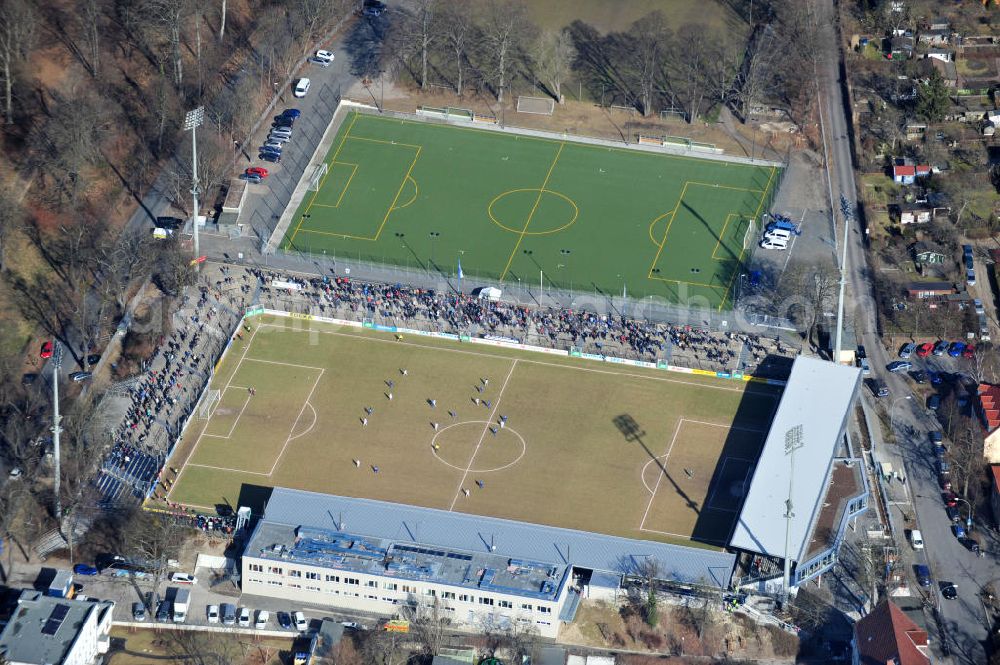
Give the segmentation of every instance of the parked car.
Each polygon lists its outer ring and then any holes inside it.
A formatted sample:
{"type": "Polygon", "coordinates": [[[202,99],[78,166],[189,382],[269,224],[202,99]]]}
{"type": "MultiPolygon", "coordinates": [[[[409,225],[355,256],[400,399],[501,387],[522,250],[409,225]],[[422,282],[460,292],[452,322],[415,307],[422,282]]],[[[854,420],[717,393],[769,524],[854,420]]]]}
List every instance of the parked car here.
{"type": "Polygon", "coordinates": [[[68,377],[71,381],[75,383],[79,383],[84,382],[92,378],[92,372],[86,371],[76,371],[69,374],[68,377]]]}
{"type": "Polygon", "coordinates": [[[914,567],[915,574],[919,585],[923,587],[928,587],[931,585],[930,570],[928,566],[923,564],[915,564],[914,567]]]}
{"type": "Polygon", "coordinates": [[[913,368],[912,363],[906,361],[893,361],[886,365],[886,369],[891,372],[895,373],[908,371],[913,368]]]}
{"type": "Polygon", "coordinates": [[[358,631],[363,631],[367,629],[361,624],[357,622],[349,621],[342,621],[341,624],[345,628],[358,631]]]}
{"type": "Polygon", "coordinates": [[[957,507],[950,507],[946,506],[946,514],[951,522],[957,522],[961,520],[961,516],[957,507]]]}
{"type": "Polygon", "coordinates": [[[262,178],[257,175],[244,173],[239,175],[239,179],[243,180],[251,184],[259,184],[262,182],[262,178]]]}
{"type": "Polygon", "coordinates": [[[957,496],[954,492],[950,491],[946,491],[942,493],[942,499],[944,503],[947,507],[956,507],[958,502],[957,501],[957,496]]]}
{"type": "Polygon", "coordinates": [[[967,549],[975,554],[980,554],[981,548],[978,542],[970,538],[965,538],[960,540],[960,543],[967,549]]]}
{"type": "Polygon", "coordinates": [[[965,268],[968,270],[974,270],[974,260],[972,255],[967,255],[963,256],[964,260],[965,268]]]}
{"type": "Polygon", "coordinates": [[[956,538],[960,540],[964,539],[966,536],[965,528],[960,524],[952,524],[952,530],[956,538]]]}
{"type": "Polygon", "coordinates": [[[95,365],[99,362],[101,358],[101,354],[91,354],[86,356],[86,361],[88,365],[95,365]]]}
{"type": "Polygon", "coordinates": [[[197,584],[197,578],[192,574],[177,572],[173,572],[170,577],[170,581],[177,584],[197,584]]]}
{"type": "Polygon", "coordinates": [[[74,566],[73,570],[74,574],[82,576],[95,576],[99,574],[99,570],[95,567],[87,564],[79,563],[74,566]]]}
{"type": "Polygon", "coordinates": [[[317,50],[315,53],[314,58],[323,61],[327,64],[329,64],[333,62],[335,58],[335,54],[333,52],[326,50],[317,50]]]}
{"type": "Polygon", "coordinates": [[[967,284],[971,286],[976,284],[976,278],[974,269],[966,269],[966,278],[967,284]]]}
{"type": "Polygon", "coordinates": [[[917,357],[924,358],[931,354],[935,348],[935,344],[931,342],[920,344],[916,352],[917,357]]]}
{"type": "Polygon", "coordinates": [[[140,622],[145,621],[146,617],[146,610],[144,605],[140,602],[132,602],[132,616],[133,620],[140,622]]]}
{"type": "Polygon", "coordinates": [[[940,396],[937,394],[933,394],[928,397],[927,404],[927,408],[933,411],[936,411],[940,408],[941,400],[940,396]]]}
{"type": "Polygon", "coordinates": [[[220,607],[221,620],[224,625],[235,625],[237,620],[237,609],[235,605],[231,603],[222,603],[220,607]]]}
{"type": "Polygon", "coordinates": [[[243,607],[239,609],[238,616],[238,625],[242,627],[249,627],[251,622],[251,613],[248,607],[243,607]]]}
{"type": "Polygon", "coordinates": [[[172,216],[158,216],[156,219],[156,227],[173,230],[176,230],[184,226],[185,220],[172,216]]]}
{"type": "Polygon", "coordinates": [[[277,612],[277,619],[279,626],[283,629],[288,629],[292,628],[292,622],[291,617],[288,613],[284,612],[277,612]]]}
{"type": "Polygon", "coordinates": [[[985,309],[983,303],[981,299],[974,299],[973,301],[974,309],[977,314],[985,314],[985,309]]]}
{"type": "Polygon", "coordinates": [[[859,358],[867,358],[866,350],[864,346],[860,344],[857,348],[856,356],[859,358]]]}
{"type": "Polygon", "coordinates": [[[213,624],[219,622],[219,606],[214,604],[208,606],[206,611],[207,613],[207,619],[208,623],[213,624]]]}
{"type": "Polygon", "coordinates": [[[44,341],[41,346],[39,356],[43,359],[47,359],[52,357],[54,348],[52,341],[44,341]]]}
{"type": "Polygon", "coordinates": [[[308,93],[311,86],[311,81],[307,78],[301,78],[296,83],[293,89],[293,96],[297,98],[304,98],[308,93]]]}
{"type": "Polygon", "coordinates": [[[869,379],[865,382],[874,395],[879,398],[886,397],[890,394],[887,386],[884,381],[877,379],[869,379]]]}
{"type": "Polygon", "coordinates": [[[283,133],[272,133],[274,132],[268,134],[266,138],[266,142],[277,142],[283,144],[290,142],[290,135],[283,133]]]}
{"type": "Polygon", "coordinates": [[[943,378],[941,373],[937,371],[931,370],[927,372],[927,374],[931,384],[934,385],[939,385],[943,382],[943,378]]]}
{"type": "Polygon", "coordinates": [[[262,178],[266,178],[269,174],[267,169],[263,167],[251,167],[246,169],[245,173],[249,175],[256,175],[262,178]]]}
{"type": "Polygon", "coordinates": [[[969,359],[974,358],[975,354],[975,346],[972,344],[967,344],[962,352],[962,356],[969,359]]]}
{"type": "Polygon", "coordinates": [[[276,153],[268,152],[263,152],[258,154],[258,159],[268,162],[273,163],[281,163],[281,155],[276,153]]]}
{"type": "Polygon", "coordinates": [[[960,341],[955,341],[950,345],[948,353],[950,357],[960,357],[964,351],[966,344],[960,341]]]}
{"type": "Polygon", "coordinates": [[[255,622],[254,627],[259,630],[262,629],[266,629],[267,625],[269,621],[269,612],[266,610],[258,610],[257,613],[255,622]]]}
{"type": "MultiPolygon", "coordinates": [[[[292,130],[289,124],[284,125],[277,125],[273,127],[270,131],[270,135],[285,135],[289,137],[292,135],[292,130]]],[[[286,119],[288,123],[292,122],[290,119],[286,119]]]]}
{"type": "Polygon", "coordinates": [[[171,614],[172,606],[170,601],[166,600],[159,601],[155,617],[156,622],[169,622],[171,619],[171,614]]]}
{"type": "Polygon", "coordinates": [[[943,435],[941,431],[937,430],[933,430],[928,432],[929,439],[932,443],[937,444],[941,443],[943,440],[943,435]]]}
{"type": "Polygon", "coordinates": [[[916,344],[912,343],[907,343],[903,345],[898,354],[900,358],[905,359],[909,359],[916,349],[916,344]]]}
{"type": "Polygon", "coordinates": [[[298,119],[301,115],[301,110],[294,108],[287,108],[282,112],[281,117],[285,118],[298,119]]]}
{"type": "Polygon", "coordinates": [[[946,354],[951,344],[947,341],[942,340],[936,343],[934,347],[932,352],[934,356],[942,356],[946,354]]]}
{"type": "Polygon", "coordinates": [[[862,357],[858,359],[858,365],[862,370],[864,375],[870,375],[870,366],[867,358],[862,357]]]}
{"type": "Polygon", "coordinates": [[[910,375],[917,384],[923,384],[927,382],[927,374],[922,370],[917,370],[910,373],[910,375]]]}
{"type": "Polygon", "coordinates": [[[957,586],[952,583],[945,583],[943,582],[941,586],[941,595],[946,599],[952,600],[957,598],[957,586]]]}
{"type": "Polygon", "coordinates": [[[764,249],[770,249],[783,250],[787,249],[787,241],[782,240],[763,238],[759,244],[760,247],[764,249]]]}
{"type": "Polygon", "coordinates": [[[295,611],[293,615],[295,624],[297,630],[301,632],[306,632],[308,629],[308,622],[303,612],[299,611],[295,611]]]}

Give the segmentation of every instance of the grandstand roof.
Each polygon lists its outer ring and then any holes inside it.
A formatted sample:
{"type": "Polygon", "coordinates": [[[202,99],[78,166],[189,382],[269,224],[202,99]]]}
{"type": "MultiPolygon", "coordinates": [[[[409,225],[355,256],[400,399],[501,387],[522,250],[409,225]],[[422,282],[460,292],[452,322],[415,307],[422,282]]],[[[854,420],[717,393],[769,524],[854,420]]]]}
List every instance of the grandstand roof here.
{"type": "Polygon", "coordinates": [[[813,358],[799,357],[795,361],[770,429],[730,544],[734,548],[783,558],[785,550],[785,504],[789,494],[790,460],[785,451],[785,432],[798,425],[803,427],[802,447],[795,451],[795,471],[792,486],[793,517],[791,521],[789,550],[794,560],[801,561],[822,506],[821,501],[826,492],[837,445],[846,425],[861,379],[861,370],[813,358]]]}
{"type": "Polygon", "coordinates": [[[495,555],[561,566],[569,564],[582,568],[619,573],[634,573],[649,557],[659,562],[663,580],[723,587],[728,583],[736,555],[725,552],[618,537],[555,527],[367,499],[337,496],[284,488],[275,488],[266,505],[263,524],[312,527],[322,529],[349,529],[352,534],[399,543],[415,543],[471,553],[489,553],[495,545],[495,555]]]}

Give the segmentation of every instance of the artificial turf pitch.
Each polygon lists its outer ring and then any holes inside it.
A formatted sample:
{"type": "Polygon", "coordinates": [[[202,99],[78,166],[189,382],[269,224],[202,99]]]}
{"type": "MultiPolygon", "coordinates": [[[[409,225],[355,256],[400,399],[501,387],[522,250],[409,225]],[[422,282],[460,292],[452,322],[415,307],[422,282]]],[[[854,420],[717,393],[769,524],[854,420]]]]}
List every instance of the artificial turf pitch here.
{"type": "Polygon", "coordinates": [[[208,419],[197,418],[169,465],[182,468],[169,493],[169,501],[192,506],[240,505],[260,487],[280,486],[493,516],[635,538],[722,545],[728,537],[776,402],[776,389],[767,386],[412,336],[399,340],[388,334],[327,324],[266,318],[253,319],[254,333],[234,342],[212,383],[222,394],[208,419]]]}
{"type": "Polygon", "coordinates": [[[519,282],[609,294],[626,293],[636,297],[659,296],[671,302],[690,302],[700,296],[708,306],[723,308],[753,240],[752,221],[759,218],[776,183],[779,169],[597,145],[351,112],[346,114],[326,158],[327,172],[316,191],[307,191],[282,242],[282,248],[410,267],[451,275],[456,273],[460,256],[463,272],[494,284],[519,282]]]}

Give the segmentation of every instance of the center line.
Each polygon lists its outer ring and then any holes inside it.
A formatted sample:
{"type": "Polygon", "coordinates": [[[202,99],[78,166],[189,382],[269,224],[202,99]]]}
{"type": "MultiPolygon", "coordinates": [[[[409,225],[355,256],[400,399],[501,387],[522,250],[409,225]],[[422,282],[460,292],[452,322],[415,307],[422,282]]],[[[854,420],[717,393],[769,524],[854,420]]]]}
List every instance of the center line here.
{"type": "Polygon", "coordinates": [[[448,511],[453,510],[475,459],[484,439],[486,433],[488,429],[493,422],[495,414],[499,406],[503,393],[518,361],[516,358],[512,364],[498,395],[496,402],[485,425],[480,438],[471,457],[468,465],[460,481],[454,497],[448,511]]]}
{"type": "Polygon", "coordinates": [[[548,171],[536,198],[536,200],[531,210],[503,272],[499,278],[502,283],[510,267],[518,249],[525,235],[535,213],[546,190],[547,183],[559,159],[565,143],[561,141],[556,155],[548,171]]]}

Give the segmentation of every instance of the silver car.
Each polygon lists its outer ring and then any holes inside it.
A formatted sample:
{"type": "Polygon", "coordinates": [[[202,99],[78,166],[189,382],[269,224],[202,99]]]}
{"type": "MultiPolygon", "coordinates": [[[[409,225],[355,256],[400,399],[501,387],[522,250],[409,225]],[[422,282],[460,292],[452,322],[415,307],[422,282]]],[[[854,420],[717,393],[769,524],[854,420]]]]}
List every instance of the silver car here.
{"type": "Polygon", "coordinates": [[[266,139],[267,142],[274,142],[285,143],[290,141],[290,134],[278,133],[273,131],[269,133],[266,139]]]}

